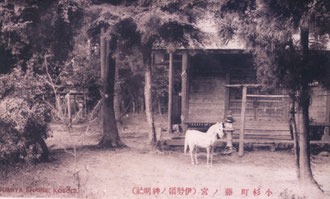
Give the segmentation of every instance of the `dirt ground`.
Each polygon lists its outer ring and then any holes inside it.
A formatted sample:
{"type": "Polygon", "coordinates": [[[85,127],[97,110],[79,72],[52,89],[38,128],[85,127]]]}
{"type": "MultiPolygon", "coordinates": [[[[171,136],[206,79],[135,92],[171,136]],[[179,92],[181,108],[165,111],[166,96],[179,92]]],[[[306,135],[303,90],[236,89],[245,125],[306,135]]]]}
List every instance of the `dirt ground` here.
{"type": "MultiPolygon", "coordinates": [[[[206,158],[205,154],[202,150],[199,155],[199,165],[194,166],[190,165],[190,157],[181,151],[150,152],[147,146],[147,135],[145,119],[144,115],[131,115],[124,118],[120,130],[120,135],[127,148],[113,150],[107,149],[98,149],[93,147],[101,137],[100,123],[93,123],[86,133],[86,125],[76,126],[69,132],[67,128],[58,124],[52,124],[53,136],[47,139],[47,143],[52,152],[49,162],[25,165],[19,164],[0,180],[0,196],[13,197],[43,197],[90,198],[94,199],[105,198],[115,199],[156,198],[170,198],[177,199],[194,198],[198,199],[209,198],[245,198],[274,199],[281,198],[285,199],[310,198],[316,199],[323,198],[330,198],[330,157],[322,155],[312,155],[312,168],[315,179],[326,193],[322,195],[318,195],[298,183],[294,167],[294,154],[289,150],[271,152],[267,150],[260,150],[247,151],[241,159],[236,153],[229,156],[222,155],[220,152],[215,155],[213,167],[205,166],[206,158]],[[73,146],[77,146],[76,156],[74,152],[73,146]]],[[[163,125],[159,117],[156,121],[158,126],[163,125]]]]}

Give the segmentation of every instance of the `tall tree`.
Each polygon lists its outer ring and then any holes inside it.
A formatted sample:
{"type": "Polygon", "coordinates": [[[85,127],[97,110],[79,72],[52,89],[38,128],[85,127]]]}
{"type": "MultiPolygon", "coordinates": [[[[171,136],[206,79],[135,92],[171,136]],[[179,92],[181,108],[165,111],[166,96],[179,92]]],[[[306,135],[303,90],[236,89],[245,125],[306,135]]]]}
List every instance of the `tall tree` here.
{"type": "Polygon", "coordinates": [[[279,86],[286,89],[292,100],[297,106],[298,111],[294,118],[296,117],[298,134],[297,159],[298,177],[303,184],[316,185],[312,172],[310,164],[309,133],[309,109],[311,94],[309,84],[315,81],[317,81],[326,86],[330,85],[327,76],[327,62],[328,56],[321,51],[327,43],[327,39],[329,32],[330,14],[330,2],[323,0],[287,0],[283,1],[267,0],[249,1],[227,0],[221,7],[218,13],[217,18],[219,26],[219,33],[225,40],[232,39],[236,36],[240,39],[244,40],[254,56],[258,79],[265,88],[274,88],[279,86]]]}
{"type": "MultiPolygon", "coordinates": [[[[191,45],[197,41],[201,36],[200,32],[194,26],[194,19],[192,9],[198,1],[193,1],[188,3],[177,1],[169,2],[164,0],[155,2],[147,1],[119,1],[106,6],[95,6],[94,10],[101,13],[99,20],[110,25],[109,31],[117,36],[118,42],[117,49],[119,55],[128,52],[140,58],[140,61],[144,67],[145,84],[144,89],[146,114],[149,130],[149,142],[151,147],[155,148],[157,144],[153,110],[152,109],[152,70],[151,55],[153,48],[157,47],[164,48],[169,44],[179,47],[191,45]]],[[[195,6],[199,8],[201,6],[195,6]]]]}
{"type": "Polygon", "coordinates": [[[102,73],[101,74],[103,82],[103,91],[102,98],[103,102],[102,107],[103,129],[103,136],[99,144],[104,147],[120,147],[125,145],[121,141],[118,133],[118,129],[115,117],[114,103],[115,81],[116,61],[113,55],[116,48],[117,43],[117,39],[114,35],[109,39],[106,38],[104,34],[104,28],[102,28],[101,35],[101,47],[102,45],[101,52],[101,69],[102,73]]]}

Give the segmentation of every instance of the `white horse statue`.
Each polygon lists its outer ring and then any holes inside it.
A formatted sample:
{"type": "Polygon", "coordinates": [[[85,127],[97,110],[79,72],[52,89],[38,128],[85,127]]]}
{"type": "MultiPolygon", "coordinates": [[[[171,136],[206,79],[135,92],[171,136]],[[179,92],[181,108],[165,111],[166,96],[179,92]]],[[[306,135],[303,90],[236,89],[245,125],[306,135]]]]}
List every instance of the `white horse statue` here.
{"type": "Polygon", "coordinates": [[[221,139],[224,135],[223,131],[224,127],[224,123],[217,122],[217,123],[211,126],[206,133],[201,132],[197,130],[192,130],[188,129],[186,132],[185,138],[184,153],[188,152],[187,151],[187,146],[189,146],[191,161],[192,165],[198,164],[197,155],[197,146],[200,147],[206,148],[207,154],[207,165],[212,165],[213,157],[214,146],[215,142],[217,139],[217,134],[221,139]],[[194,154],[195,152],[195,160],[194,157],[193,152],[194,154]]]}

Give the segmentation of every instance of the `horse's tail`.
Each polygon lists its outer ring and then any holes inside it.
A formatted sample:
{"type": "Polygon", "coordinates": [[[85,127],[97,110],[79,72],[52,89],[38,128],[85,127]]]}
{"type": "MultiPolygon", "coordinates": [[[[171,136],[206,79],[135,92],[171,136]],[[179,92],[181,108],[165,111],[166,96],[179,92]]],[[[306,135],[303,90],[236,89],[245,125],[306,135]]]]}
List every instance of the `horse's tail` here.
{"type": "Polygon", "coordinates": [[[186,142],[188,142],[187,139],[187,134],[188,130],[186,133],[184,147],[184,154],[186,154],[187,150],[188,143],[186,142]]]}

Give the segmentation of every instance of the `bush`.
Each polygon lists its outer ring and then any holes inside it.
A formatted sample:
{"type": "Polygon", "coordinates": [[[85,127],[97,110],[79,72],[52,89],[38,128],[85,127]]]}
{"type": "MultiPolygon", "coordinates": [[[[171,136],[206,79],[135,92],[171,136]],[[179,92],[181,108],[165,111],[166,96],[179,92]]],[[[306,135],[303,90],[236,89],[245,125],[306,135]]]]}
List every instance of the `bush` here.
{"type": "Polygon", "coordinates": [[[1,162],[19,159],[20,155],[20,154],[24,153],[23,148],[24,150],[24,139],[22,139],[22,134],[21,134],[14,128],[13,128],[12,124],[4,122],[5,121],[0,120],[0,158],[1,162]]]}
{"type": "Polygon", "coordinates": [[[50,110],[43,101],[37,91],[38,85],[39,82],[35,80],[32,73],[25,72],[25,73],[18,69],[0,77],[0,140],[1,144],[0,151],[0,161],[16,161],[20,159],[29,160],[34,160],[42,158],[47,158],[48,154],[48,149],[44,141],[47,137],[48,127],[48,123],[50,120],[50,110]]]}
{"type": "Polygon", "coordinates": [[[19,159],[32,160],[44,158],[48,155],[48,149],[43,140],[47,137],[48,127],[48,123],[50,119],[50,112],[44,104],[36,103],[30,106],[24,99],[7,97],[0,102],[0,141],[2,144],[0,150],[0,160],[11,160],[15,161],[19,159]]]}

